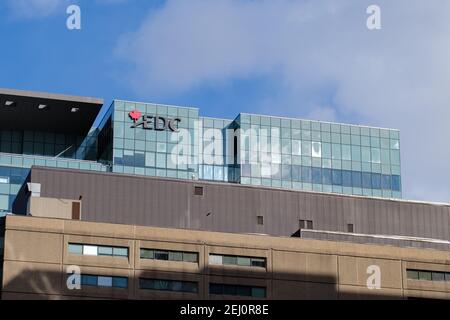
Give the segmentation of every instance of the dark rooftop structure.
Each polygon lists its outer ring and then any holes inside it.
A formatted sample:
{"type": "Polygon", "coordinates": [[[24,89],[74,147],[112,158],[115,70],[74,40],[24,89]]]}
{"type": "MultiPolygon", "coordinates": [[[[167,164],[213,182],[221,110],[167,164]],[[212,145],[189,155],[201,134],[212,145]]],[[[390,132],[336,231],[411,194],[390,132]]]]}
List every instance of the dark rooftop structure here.
{"type": "Polygon", "coordinates": [[[0,88],[0,127],[4,130],[32,130],[48,132],[86,135],[91,128],[104,103],[103,99],[44,93],[0,88]]]}

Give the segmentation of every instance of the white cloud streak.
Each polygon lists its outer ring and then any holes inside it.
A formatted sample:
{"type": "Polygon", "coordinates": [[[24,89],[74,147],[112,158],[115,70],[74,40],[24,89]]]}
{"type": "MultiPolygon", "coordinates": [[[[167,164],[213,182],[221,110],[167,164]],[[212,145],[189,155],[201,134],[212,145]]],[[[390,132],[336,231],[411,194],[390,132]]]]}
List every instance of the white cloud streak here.
{"type": "MultiPolygon", "coordinates": [[[[36,19],[45,18],[53,14],[58,10],[69,4],[69,0],[7,0],[7,6],[10,12],[11,16],[15,18],[32,19],[36,19]]],[[[61,12],[64,13],[64,11],[61,12]]]]}

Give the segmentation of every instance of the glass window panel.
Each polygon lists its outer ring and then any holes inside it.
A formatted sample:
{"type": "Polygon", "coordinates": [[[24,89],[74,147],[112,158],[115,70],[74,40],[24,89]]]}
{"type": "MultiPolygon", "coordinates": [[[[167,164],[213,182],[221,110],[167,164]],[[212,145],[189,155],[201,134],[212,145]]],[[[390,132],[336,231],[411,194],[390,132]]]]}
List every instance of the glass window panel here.
{"type": "Polygon", "coordinates": [[[312,149],[311,142],[309,141],[302,141],[302,155],[307,156],[311,156],[312,154],[312,149]]]}
{"type": "Polygon", "coordinates": [[[169,252],[169,260],[172,261],[183,261],[183,257],[182,252],[169,252]]]}
{"type": "Polygon", "coordinates": [[[153,281],[145,279],[139,279],[139,288],[142,289],[154,289],[154,285],[153,281]]]}
{"type": "Polygon", "coordinates": [[[369,147],[363,147],[361,148],[362,160],[364,162],[370,162],[371,160],[371,151],[369,147]]]}
{"type": "Polygon", "coordinates": [[[9,197],[6,195],[0,195],[0,209],[4,210],[8,210],[9,208],[9,197]]]}
{"type": "Polygon", "coordinates": [[[342,185],[342,171],[340,170],[332,170],[332,179],[333,185],[342,185]]]}
{"type": "Polygon", "coordinates": [[[87,275],[82,275],[81,278],[81,285],[92,286],[97,286],[97,276],[87,275]]]}
{"type": "Polygon", "coordinates": [[[223,294],[226,295],[230,295],[234,296],[238,294],[238,287],[234,285],[224,285],[223,288],[223,294]]]}
{"type": "Polygon", "coordinates": [[[343,170],[342,173],[342,185],[345,187],[352,187],[352,172],[347,170],[343,170]]]}
{"type": "Polygon", "coordinates": [[[342,159],[341,152],[341,145],[339,144],[334,143],[333,145],[332,143],[332,159],[340,160],[342,159]]]}
{"type": "Polygon", "coordinates": [[[285,180],[290,180],[292,179],[291,172],[291,166],[289,165],[282,165],[282,179],[285,180]]]}
{"type": "Polygon", "coordinates": [[[310,167],[304,167],[303,165],[302,169],[302,173],[301,180],[306,183],[311,183],[312,179],[312,168],[310,167]]]}
{"type": "Polygon", "coordinates": [[[401,187],[400,176],[396,175],[394,175],[391,177],[392,189],[392,190],[397,191],[401,191],[401,187]]]}
{"type": "Polygon", "coordinates": [[[317,184],[321,184],[322,182],[322,169],[320,168],[314,168],[316,167],[312,168],[312,183],[317,184]]]}
{"type": "Polygon", "coordinates": [[[266,296],[266,288],[252,288],[252,297],[259,298],[265,298],[266,296]]]}
{"type": "Polygon", "coordinates": [[[153,287],[155,290],[168,291],[170,290],[171,284],[169,281],[163,280],[153,280],[153,287]]]}
{"type": "Polygon", "coordinates": [[[223,264],[226,265],[237,265],[237,257],[233,256],[223,256],[223,264]]]}
{"type": "Polygon", "coordinates": [[[416,270],[407,270],[407,277],[408,279],[417,280],[419,279],[419,272],[416,270]]]}
{"type": "Polygon", "coordinates": [[[380,149],[374,148],[372,148],[371,151],[371,159],[372,163],[381,163],[381,158],[380,149]]]}
{"type": "Polygon", "coordinates": [[[155,259],[158,260],[169,260],[169,253],[166,251],[155,251],[155,259]]]}
{"type": "Polygon", "coordinates": [[[330,185],[332,184],[332,176],[331,169],[325,169],[325,167],[322,171],[323,179],[323,184],[330,185]]]}
{"type": "Polygon", "coordinates": [[[318,157],[318,158],[322,157],[322,153],[321,144],[320,142],[312,142],[312,156],[314,157],[318,157]]]}
{"type": "Polygon", "coordinates": [[[387,190],[391,190],[391,176],[389,175],[382,175],[382,189],[387,190]]]}
{"type": "Polygon", "coordinates": [[[432,281],[445,281],[445,273],[441,272],[433,272],[432,275],[432,281]]]}
{"type": "Polygon", "coordinates": [[[390,148],[392,149],[396,149],[396,150],[400,149],[400,145],[399,140],[391,139],[390,142],[390,148]]]}
{"type": "Polygon", "coordinates": [[[112,287],[112,277],[107,277],[99,276],[98,279],[98,286],[103,287],[112,287]]]}
{"type": "Polygon", "coordinates": [[[362,187],[365,188],[369,189],[372,188],[371,173],[363,172],[362,175],[362,187]]]}
{"type": "Polygon", "coordinates": [[[251,261],[251,265],[255,267],[264,267],[264,268],[266,267],[266,263],[265,259],[261,258],[252,258],[251,261]]]}
{"type": "Polygon", "coordinates": [[[331,159],[332,157],[331,148],[331,144],[329,143],[322,143],[322,157],[327,159],[331,159]]]}
{"type": "Polygon", "coordinates": [[[182,282],[182,290],[183,292],[198,293],[198,284],[195,282],[182,282]]]}
{"type": "Polygon", "coordinates": [[[238,296],[247,297],[251,297],[252,295],[252,288],[247,286],[238,286],[237,289],[237,294],[238,296]]]}
{"type": "Polygon", "coordinates": [[[99,247],[95,246],[84,245],[83,248],[83,253],[84,255],[93,256],[97,256],[98,254],[98,248],[99,247]]]}
{"type": "Polygon", "coordinates": [[[292,140],[292,154],[295,155],[301,155],[301,141],[299,140],[292,140]]]}
{"type": "Polygon", "coordinates": [[[184,254],[183,252],[183,261],[187,262],[191,262],[196,263],[198,262],[198,254],[196,253],[189,253],[185,252],[184,254]]]}
{"type": "Polygon", "coordinates": [[[119,256],[128,257],[128,248],[113,248],[113,255],[115,256],[119,256]]]}
{"type": "Polygon", "coordinates": [[[300,181],[301,179],[301,166],[295,165],[293,165],[291,169],[292,170],[291,175],[292,173],[292,180],[296,181],[300,181]]]}
{"type": "Polygon", "coordinates": [[[98,246],[98,254],[104,256],[112,256],[113,254],[113,248],[111,247],[104,247],[100,246],[99,248],[98,246]]]}
{"type": "Polygon", "coordinates": [[[450,273],[446,272],[448,273],[445,273],[445,281],[450,281],[450,273]]]}
{"type": "Polygon", "coordinates": [[[342,160],[348,160],[348,161],[352,160],[351,155],[351,146],[349,145],[342,145],[342,160]]]}
{"type": "Polygon", "coordinates": [[[210,284],[209,287],[209,293],[211,294],[222,295],[223,291],[223,286],[220,284],[210,284]]]}
{"type": "Polygon", "coordinates": [[[68,250],[70,254],[81,254],[79,255],[83,254],[83,247],[82,245],[74,244],[69,244],[69,246],[68,250]]]}
{"type": "Polygon", "coordinates": [[[246,257],[237,257],[237,265],[242,266],[251,266],[251,259],[246,257]]]}
{"type": "Polygon", "coordinates": [[[180,281],[170,281],[171,285],[170,284],[170,289],[171,291],[180,292],[183,290],[183,283],[180,281]]]}
{"type": "Polygon", "coordinates": [[[361,147],[357,146],[352,146],[351,148],[352,156],[351,154],[352,160],[353,161],[361,161],[361,147]]]}
{"type": "MultiPolygon", "coordinates": [[[[204,168],[203,178],[207,180],[213,180],[213,166],[205,165],[204,168]]],[[[250,172],[249,171],[248,176],[250,176],[250,172]]],[[[250,169],[250,167],[248,164],[248,168],[250,169]]],[[[245,165],[241,166],[244,168],[245,165]]],[[[243,175],[245,175],[244,173],[243,171],[243,175]]]]}
{"type": "Polygon", "coordinates": [[[273,179],[277,179],[277,180],[281,179],[281,166],[276,164],[273,164],[271,167],[271,171],[272,177],[273,179]]]}
{"type": "Polygon", "coordinates": [[[140,252],[140,257],[143,259],[154,259],[154,250],[145,249],[141,249],[140,252]]]}
{"type": "Polygon", "coordinates": [[[391,150],[390,154],[391,162],[394,165],[400,165],[400,154],[399,150],[391,150]]]}
{"type": "Polygon", "coordinates": [[[389,150],[385,149],[381,149],[381,163],[385,164],[389,164],[390,162],[390,154],[389,150]]]}
{"type": "Polygon", "coordinates": [[[432,273],[428,271],[419,271],[419,280],[423,280],[430,281],[432,280],[432,273]]]}
{"type": "Polygon", "coordinates": [[[372,174],[372,188],[375,189],[381,189],[381,174],[372,174]]]}

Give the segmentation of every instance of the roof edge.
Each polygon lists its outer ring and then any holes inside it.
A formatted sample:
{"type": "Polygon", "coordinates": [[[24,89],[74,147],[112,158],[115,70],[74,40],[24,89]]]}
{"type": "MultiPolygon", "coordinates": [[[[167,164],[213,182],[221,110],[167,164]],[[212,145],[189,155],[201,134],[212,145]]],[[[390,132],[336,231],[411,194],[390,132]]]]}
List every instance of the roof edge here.
{"type": "Polygon", "coordinates": [[[24,97],[42,99],[55,100],[73,102],[91,104],[100,105],[104,105],[104,99],[100,98],[81,96],[77,96],[61,94],[42,92],[23,90],[12,89],[4,88],[0,88],[0,95],[6,95],[24,97]]]}

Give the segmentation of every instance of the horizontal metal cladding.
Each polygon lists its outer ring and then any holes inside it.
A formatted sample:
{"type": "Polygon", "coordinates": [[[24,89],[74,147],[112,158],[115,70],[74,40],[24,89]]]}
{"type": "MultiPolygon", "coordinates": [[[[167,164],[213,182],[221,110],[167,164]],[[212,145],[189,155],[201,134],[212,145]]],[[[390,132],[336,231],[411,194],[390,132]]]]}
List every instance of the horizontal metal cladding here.
{"type": "Polygon", "coordinates": [[[312,240],[323,240],[330,241],[347,242],[363,244],[374,244],[387,245],[401,247],[406,247],[425,248],[449,251],[450,249],[450,243],[449,241],[420,238],[410,237],[392,236],[357,234],[338,232],[334,232],[315,230],[302,230],[300,238],[312,240]]]}
{"type": "Polygon", "coordinates": [[[42,185],[41,192],[42,197],[82,200],[83,220],[87,221],[180,228],[237,233],[249,233],[268,234],[278,236],[290,236],[298,232],[301,221],[310,221],[314,229],[319,230],[347,232],[350,224],[354,232],[362,234],[397,235],[450,240],[450,206],[444,205],[339,195],[228,184],[185,180],[176,180],[105,173],[96,173],[71,170],[34,167],[31,174],[31,181],[42,185]],[[196,195],[195,187],[203,187],[202,195],[196,195]]]}

